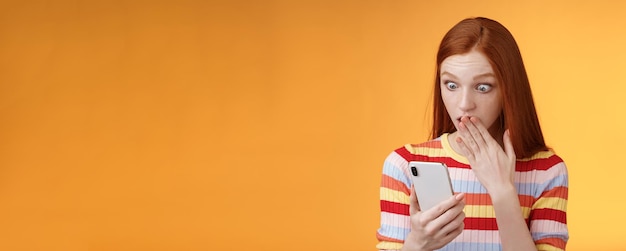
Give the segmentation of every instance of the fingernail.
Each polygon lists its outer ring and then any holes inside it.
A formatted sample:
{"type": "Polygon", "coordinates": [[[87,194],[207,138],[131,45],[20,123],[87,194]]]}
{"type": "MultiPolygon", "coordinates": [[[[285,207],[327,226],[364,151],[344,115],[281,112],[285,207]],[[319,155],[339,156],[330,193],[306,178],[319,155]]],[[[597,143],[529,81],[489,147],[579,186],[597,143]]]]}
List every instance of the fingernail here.
{"type": "Polygon", "coordinates": [[[464,196],[464,193],[458,193],[460,194],[456,194],[455,197],[456,200],[462,200],[464,196]]]}

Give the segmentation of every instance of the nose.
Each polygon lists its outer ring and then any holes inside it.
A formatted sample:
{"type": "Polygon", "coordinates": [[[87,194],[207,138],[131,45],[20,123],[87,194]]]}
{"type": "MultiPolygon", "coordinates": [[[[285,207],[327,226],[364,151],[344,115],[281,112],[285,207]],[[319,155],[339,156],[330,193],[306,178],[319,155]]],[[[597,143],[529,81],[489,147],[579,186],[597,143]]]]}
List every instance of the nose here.
{"type": "Polygon", "coordinates": [[[470,111],[476,107],[474,94],[473,92],[468,90],[464,90],[460,96],[459,104],[459,108],[463,111],[470,111]]]}

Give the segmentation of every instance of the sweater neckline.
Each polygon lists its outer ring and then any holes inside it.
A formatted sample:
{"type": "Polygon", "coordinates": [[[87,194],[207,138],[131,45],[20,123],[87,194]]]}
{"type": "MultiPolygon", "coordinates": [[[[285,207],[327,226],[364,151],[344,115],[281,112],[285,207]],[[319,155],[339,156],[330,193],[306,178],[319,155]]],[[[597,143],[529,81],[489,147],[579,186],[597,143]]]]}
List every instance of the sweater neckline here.
{"type": "Polygon", "coordinates": [[[454,150],[450,144],[449,139],[449,133],[443,133],[441,137],[441,143],[442,147],[447,154],[453,159],[458,162],[469,165],[469,160],[465,157],[459,153],[458,153],[454,150]]]}

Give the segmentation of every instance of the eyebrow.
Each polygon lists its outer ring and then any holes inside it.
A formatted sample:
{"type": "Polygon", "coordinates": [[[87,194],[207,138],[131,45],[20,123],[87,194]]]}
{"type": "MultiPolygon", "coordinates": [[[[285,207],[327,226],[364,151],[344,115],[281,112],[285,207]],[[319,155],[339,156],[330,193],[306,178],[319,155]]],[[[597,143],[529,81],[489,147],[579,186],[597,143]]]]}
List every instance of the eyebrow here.
{"type": "MultiPolygon", "coordinates": [[[[485,73],[474,76],[474,80],[485,77],[495,77],[495,74],[490,72],[486,73],[485,73]]],[[[459,79],[458,78],[458,77],[453,74],[446,71],[445,71],[441,73],[442,77],[444,75],[449,75],[453,78],[459,79]]]]}

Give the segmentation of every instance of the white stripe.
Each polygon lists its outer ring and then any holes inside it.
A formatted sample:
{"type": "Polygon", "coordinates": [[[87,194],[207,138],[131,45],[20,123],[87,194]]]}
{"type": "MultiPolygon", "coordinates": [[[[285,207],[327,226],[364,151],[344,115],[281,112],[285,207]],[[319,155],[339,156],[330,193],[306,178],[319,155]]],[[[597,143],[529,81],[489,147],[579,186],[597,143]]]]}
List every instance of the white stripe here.
{"type": "Polygon", "coordinates": [[[547,220],[532,220],[531,222],[531,226],[530,228],[531,232],[549,232],[553,233],[562,232],[567,232],[567,225],[557,221],[547,220]]]}
{"type": "Polygon", "coordinates": [[[556,177],[562,175],[567,174],[567,170],[566,166],[564,162],[560,162],[546,170],[537,170],[534,178],[535,178],[534,182],[538,184],[541,184],[547,182],[556,177]]]}
{"type": "Polygon", "coordinates": [[[400,169],[405,175],[406,177],[410,177],[408,170],[408,161],[406,160],[400,155],[396,152],[395,151],[391,153],[388,159],[389,163],[393,164],[396,168],[400,169]]]}
{"type": "Polygon", "coordinates": [[[474,170],[462,168],[448,168],[450,176],[452,180],[471,181],[478,181],[473,171],[474,170]]]}
{"type": "MultiPolygon", "coordinates": [[[[567,169],[564,163],[560,162],[550,168],[546,170],[539,170],[524,172],[515,172],[515,181],[518,183],[529,183],[540,184],[548,181],[560,175],[567,174],[567,169]]],[[[450,175],[451,179],[455,180],[470,181],[478,181],[472,169],[462,168],[457,168],[451,167],[448,168],[450,175]]]]}
{"type": "Polygon", "coordinates": [[[410,229],[410,217],[408,216],[402,215],[386,212],[381,212],[381,224],[389,225],[395,227],[401,228],[410,229]]]}
{"type": "Polygon", "coordinates": [[[474,243],[478,241],[482,243],[500,243],[500,238],[498,230],[469,230],[465,229],[454,241],[457,242],[461,242],[474,243]]]}

